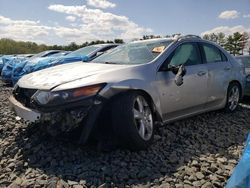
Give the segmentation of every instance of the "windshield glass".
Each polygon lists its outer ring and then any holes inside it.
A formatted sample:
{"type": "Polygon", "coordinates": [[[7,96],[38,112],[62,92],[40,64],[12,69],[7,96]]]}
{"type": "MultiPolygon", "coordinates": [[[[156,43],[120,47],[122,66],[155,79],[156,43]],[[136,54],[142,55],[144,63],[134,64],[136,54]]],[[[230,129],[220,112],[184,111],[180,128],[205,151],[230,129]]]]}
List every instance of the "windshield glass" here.
{"type": "Polygon", "coordinates": [[[65,56],[86,56],[88,55],[99,48],[99,46],[86,46],[88,47],[84,47],[79,49],[75,51],[70,53],[67,55],[65,56]]]}
{"type": "Polygon", "coordinates": [[[99,63],[123,64],[144,64],[150,62],[160,55],[167,47],[172,41],[173,40],[159,40],[157,41],[145,41],[129,43],[118,47],[103,55],[95,59],[94,62],[99,63]]]}
{"type": "Polygon", "coordinates": [[[66,52],[58,52],[60,53],[56,53],[49,56],[50,57],[57,57],[64,56],[66,52]]]}
{"type": "Polygon", "coordinates": [[[248,57],[237,57],[238,61],[239,59],[241,63],[245,65],[246,68],[250,68],[250,56],[248,57]]]}
{"type": "Polygon", "coordinates": [[[47,51],[42,51],[44,52],[41,52],[31,57],[30,59],[34,59],[40,57],[42,57],[48,53],[47,51]]]}
{"type": "Polygon", "coordinates": [[[42,57],[47,57],[58,54],[58,53],[62,53],[59,51],[44,51],[39,53],[35,55],[33,55],[33,56],[28,59],[31,60],[42,57]]]}

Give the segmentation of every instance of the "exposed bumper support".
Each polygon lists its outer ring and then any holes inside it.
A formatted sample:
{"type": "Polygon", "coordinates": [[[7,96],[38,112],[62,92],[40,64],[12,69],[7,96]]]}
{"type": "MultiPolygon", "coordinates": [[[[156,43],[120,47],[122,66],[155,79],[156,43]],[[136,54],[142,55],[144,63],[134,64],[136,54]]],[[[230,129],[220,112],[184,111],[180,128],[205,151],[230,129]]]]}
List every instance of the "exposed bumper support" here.
{"type": "Polygon", "coordinates": [[[90,135],[91,131],[92,131],[97,119],[101,112],[103,105],[104,104],[97,104],[99,105],[94,105],[90,110],[88,113],[88,115],[85,120],[85,123],[83,127],[82,132],[79,139],[79,144],[85,144],[87,141],[90,135]]]}

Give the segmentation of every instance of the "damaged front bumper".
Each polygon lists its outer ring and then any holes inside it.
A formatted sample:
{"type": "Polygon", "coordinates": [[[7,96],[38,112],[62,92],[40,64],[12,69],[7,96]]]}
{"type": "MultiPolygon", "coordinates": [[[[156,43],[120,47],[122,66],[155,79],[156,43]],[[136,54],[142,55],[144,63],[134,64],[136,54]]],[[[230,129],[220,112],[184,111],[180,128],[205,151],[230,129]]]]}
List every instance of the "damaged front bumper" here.
{"type": "Polygon", "coordinates": [[[11,109],[16,113],[16,115],[20,117],[26,121],[36,123],[46,124],[46,126],[55,129],[60,132],[68,132],[82,125],[82,132],[80,138],[79,143],[84,144],[87,140],[95,124],[97,119],[101,112],[103,105],[105,101],[103,98],[95,96],[87,98],[86,100],[79,101],[78,103],[68,104],[63,106],[50,108],[46,109],[42,108],[38,110],[26,107],[13,96],[12,95],[9,99],[11,109]]]}
{"type": "Polygon", "coordinates": [[[41,117],[41,113],[37,112],[34,110],[30,109],[26,107],[15,99],[12,95],[9,99],[11,109],[16,113],[16,115],[22,118],[27,121],[31,122],[35,122],[40,120],[41,117]]]}

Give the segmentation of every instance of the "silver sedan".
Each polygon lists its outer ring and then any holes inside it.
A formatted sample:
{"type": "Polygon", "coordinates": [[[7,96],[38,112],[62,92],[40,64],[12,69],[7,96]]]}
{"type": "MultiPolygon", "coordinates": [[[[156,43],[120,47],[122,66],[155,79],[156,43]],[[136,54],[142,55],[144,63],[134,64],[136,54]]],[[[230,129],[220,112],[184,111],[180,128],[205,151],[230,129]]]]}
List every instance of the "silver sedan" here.
{"type": "Polygon", "coordinates": [[[76,63],[61,65],[27,75],[19,80],[10,99],[11,106],[18,116],[30,121],[41,123],[57,131],[69,131],[76,128],[81,128],[80,142],[84,144],[90,135],[96,135],[100,139],[113,139],[125,147],[135,150],[145,149],[150,145],[154,137],[154,128],[160,123],[165,123],[209,111],[223,108],[229,112],[235,111],[245,87],[245,71],[238,62],[220,46],[195,36],[187,36],[174,39],[157,39],[133,42],[120,46],[97,58],[92,63],[76,63]]]}

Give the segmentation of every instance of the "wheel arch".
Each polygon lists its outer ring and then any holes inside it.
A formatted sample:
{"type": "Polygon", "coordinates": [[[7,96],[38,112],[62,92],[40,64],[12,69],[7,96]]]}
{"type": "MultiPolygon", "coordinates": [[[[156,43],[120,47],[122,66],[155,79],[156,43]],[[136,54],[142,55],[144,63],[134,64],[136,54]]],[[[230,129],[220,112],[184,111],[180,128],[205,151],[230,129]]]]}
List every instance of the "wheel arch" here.
{"type": "Polygon", "coordinates": [[[142,95],[146,99],[150,106],[153,111],[153,116],[154,114],[155,121],[160,122],[162,122],[162,118],[160,114],[157,110],[156,106],[153,99],[150,95],[149,93],[144,90],[140,89],[127,89],[129,90],[122,91],[116,94],[109,99],[111,101],[120,96],[121,95],[126,95],[126,93],[130,92],[134,92],[142,95]]]}

